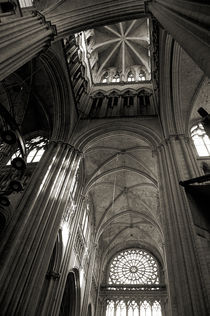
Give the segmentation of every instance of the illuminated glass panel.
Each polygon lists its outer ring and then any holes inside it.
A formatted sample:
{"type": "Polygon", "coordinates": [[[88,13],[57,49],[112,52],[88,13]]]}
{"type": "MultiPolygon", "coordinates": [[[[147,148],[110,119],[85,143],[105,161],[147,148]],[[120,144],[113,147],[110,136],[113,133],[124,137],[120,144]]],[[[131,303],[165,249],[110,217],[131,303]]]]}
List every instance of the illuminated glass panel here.
{"type": "MultiPolygon", "coordinates": [[[[48,142],[47,138],[46,138],[42,136],[37,136],[39,137],[36,137],[26,141],[25,144],[26,149],[27,163],[32,163],[40,161],[41,158],[44,153],[46,146],[48,142]]],[[[7,164],[8,165],[12,164],[11,163],[11,160],[17,157],[21,156],[20,151],[21,150],[17,150],[13,155],[7,164]]]]}
{"type": "Polygon", "coordinates": [[[130,82],[135,81],[134,76],[132,72],[129,72],[128,75],[127,81],[130,82]]]}
{"type": "Polygon", "coordinates": [[[191,130],[191,136],[198,154],[201,157],[210,156],[210,140],[208,136],[207,136],[203,126],[200,122],[198,125],[192,127],[191,130]]]}
{"type": "Polygon", "coordinates": [[[118,73],[114,76],[113,77],[112,82],[120,82],[120,75],[118,73]]]}
{"type": "Polygon", "coordinates": [[[161,310],[161,306],[159,302],[157,301],[155,301],[152,306],[152,314],[150,315],[155,316],[162,316],[161,310]]]}
{"type": "Polygon", "coordinates": [[[138,315],[145,316],[162,316],[161,306],[160,302],[156,300],[154,301],[148,300],[138,301],[134,299],[135,300],[128,300],[121,299],[123,300],[107,300],[106,311],[106,316],[140,316],[138,315]]]}
{"type": "Polygon", "coordinates": [[[146,79],[145,73],[144,72],[140,72],[139,75],[139,76],[138,80],[141,81],[145,81],[146,79]]]}
{"type": "Polygon", "coordinates": [[[114,301],[111,300],[107,302],[106,315],[107,316],[114,316],[114,305],[115,307],[114,301]]]}
{"type": "Polygon", "coordinates": [[[102,79],[102,83],[107,83],[108,82],[108,78],[109,78],[108,72],[107,72],[103,75],[102,79]]]}
{"type": "Polygon", "coordinates": [[[129,301],[128,304],[128,316],[139,316],[139,308],[137,303],[133,300],[134,301],[129,301]]]}
{"type": "Polygon", "coordinates": [[[109,276],[109,284],[158,284],[159,282],[158,264],[152,255],[145,251],[140,249],[129,249],[122,252],[115,256],[110,265],[109,276]]]}
{"type": "Polygon", "coordinates": [[[116,303],[116,315],[125,316],[126,316],[126,305],[124,301],[122,300],[117,302],[116,303]]]}
{"type": "Polygon", "coordinates": [[[19,0],[20,6],[22,8],[28,7],[32,7],[33,5],[33,0],[19,0]]]}

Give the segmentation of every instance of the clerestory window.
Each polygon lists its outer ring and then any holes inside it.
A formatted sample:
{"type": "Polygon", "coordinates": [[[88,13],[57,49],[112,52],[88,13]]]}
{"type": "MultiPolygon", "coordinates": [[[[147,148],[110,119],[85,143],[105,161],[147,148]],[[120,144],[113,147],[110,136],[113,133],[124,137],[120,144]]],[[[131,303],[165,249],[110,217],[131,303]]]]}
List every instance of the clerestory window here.
{"type": "Polygon", "coordinates": [[[133,73],[130,71],[128,74],[127,81],[129,82],[131,82],[135,81],[133,73]]]}
{"type": "Polygon", "coordinates": [[[206,133],[202,124],[200,123],[191,128],[191,136],[195,146],[197,152],[200,157],[210,156],[210,139],[206,133]]]}
{"type": "MultiPolygon", "coordinates": [[[[45,137],[41,136],[38,136],[26,141],[25,143],[26,151],[26,159],[27,163],[32,163],[39,162],[46,148],[48,141],[49,140],[45,137]]],[[[21,156],[19,148],[12,156],[7,165],[10,165],[12,160],[17,157],[21,156]]]]}
{"type": "Polygon", "coordinates": [[[20,6],[22,8],[32,7],[33,5],[33,0],[19,0],[20,6]]]}

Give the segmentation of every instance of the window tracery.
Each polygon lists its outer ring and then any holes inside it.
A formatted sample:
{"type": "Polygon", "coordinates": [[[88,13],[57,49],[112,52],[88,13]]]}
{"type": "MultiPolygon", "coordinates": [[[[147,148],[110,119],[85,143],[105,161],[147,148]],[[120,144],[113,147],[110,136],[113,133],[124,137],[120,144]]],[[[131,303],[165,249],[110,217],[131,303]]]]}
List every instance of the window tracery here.
{"type": "Polygon", "coordinates": [[[119,73],[115,73],[117,74],[113,76],[112,82],[120,82],[120,77],[119,73]]]}
{"type": "Polygon", "coordinates": [[[109,276],[109,284],[159,284],[159,275],[158,266],[156,261],[153,256],[152,256],[147,252],[143,250],[137,249],[128,249],[118,254],[112,261],[110,265],[109,276]]]}
{"type": "Polygon", "coordinates": [[[200,157],[210,156],[210,139],[206,133],[202,124],[200,123],[191,128],[191,136],[195,146],[197,152],[200,157]]]}
{"type": "Polygon", "coordinates": [[[142,70],[139,74],[138,80],[141,81],[145,81],[146,80],[146,76],[144,72],[142,70]]]}
{"type": "Polygon", "coordinates": [[[162,316],[161,308],[161,304],[160,301],[156,300],[115,300],[107,300],[106,315],[107,316],[140,316],[138,315],[145,316],[162,316]]]}
{"type": "Polygon", "coordinates": [[[31,0],[19,0],[20,6],[22,8],[32,7],[33,5],[33,1],[31,0]]]}
{"type": "MultiPolygon", "coordinates": [[[[48,138],[42,136],[38,136],[26,141],[25,143],[27,159],[26,157],[27,163],[32,163],[40,161],[41,158],[44,153],[45,150],[48,142],[48,138]]],[[[10,165],[12,160],[17,157],[21,156],[19,148],[12,156],[7,165],[10,165]]]]}
{"type": "Polygon", "coordinates": [[[107,72],[103,75],[102,79],[102,83],[107,83],[108,82],[108,78],[109,78],[108,72],[107,72]]]}
{"type": "Polygon", "coordinates": [[[128,74],[127,82],[128,80],[128,82],[132,82],[135,81],[133,73],[130,71],[128,74]]]}

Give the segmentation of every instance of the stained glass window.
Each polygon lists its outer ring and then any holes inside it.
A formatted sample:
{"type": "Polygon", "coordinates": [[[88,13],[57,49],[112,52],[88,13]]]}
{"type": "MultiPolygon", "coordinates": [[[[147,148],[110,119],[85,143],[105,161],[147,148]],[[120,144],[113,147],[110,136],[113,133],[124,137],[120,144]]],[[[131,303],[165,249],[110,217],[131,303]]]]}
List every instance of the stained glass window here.
{"type": "Polygon", "coordinates": [[[108,301],[107,301],[106,316],[114,316],[114,308],[115,306],[114,301],[110,300],[108,301]]]}
{"type": "Polygon", "coordinates": [[[135,81],[133,73],[130,71],[128,74],[127,80],[129,81],[127,82],[135,81]]]}
{"type": "Polygon", "coordinates": [[[145,251],[140,249],[129,249],[123,251],[115,256],[112,261],[110,265],[109,274],[109,284],[159,284],[159,272],[158,265],[156,259],[152,255],[145,251]]]}
{"type": "Polygon", "coordinates": [[[146,300],[139,301],[137,300],[125,300],[121,299],[123,300],[107,300],[106,311],[106,316],[140,316],[138,315],[145,316],[162,316],[161,307],[161,305],[159,301],[155,300],[156,301],[146,300]]]}
{"type": "Polygon", "coordinates": [[[210,156],[210,140],[204,129],[203,125],[200,123],[191,128],[191,136],[198,154],[201,157],[210,156]]]}
{"type": "Polygon", "coordinates": [[[138,80],[141,81],[145,81],[146,80],[146,76],[144,72],[142,70],[139,74],[139,76],[138,80]]]}
{"type": "Polygon", "coordinates": [[[33,1],[31,0],[19,0],[20,6],[22,8],[28,7],[32,7],[33,5],[33,1]]]}
{"type": "MultiPolygon", "coordinates": [[[[25,144],[26,149],[27,163],[31,163],[38,162],[41,158],[46,148],[46,146],[48,142],[47,138],[46,138],[42,136],[38,136],[36,137],[26,141],[25,144]]],[[[13,155],[7,164],[8,165],[12,164],[11,163],[11,160],[17,157],[21,156],[20,151],[21,150],[17,150],[13,155]]]]}
{"type": "Polygon", "coordinates": [[[102,83],[107,83],[109,78],[108,72],[107,72],[103,75],[102,79],[102,83]]]}

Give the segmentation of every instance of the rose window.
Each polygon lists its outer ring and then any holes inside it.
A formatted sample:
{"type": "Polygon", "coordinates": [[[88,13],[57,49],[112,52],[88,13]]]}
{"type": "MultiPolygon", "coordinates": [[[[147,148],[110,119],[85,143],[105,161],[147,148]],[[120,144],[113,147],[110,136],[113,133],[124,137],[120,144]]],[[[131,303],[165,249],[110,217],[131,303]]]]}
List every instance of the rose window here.
{"type": "Polygon", "coordinates": [[[140,249],[130,249],[122,252],[115,256],[111,263],[110,267],[109,278],[109,284],[159,284],[159,276],[158,265],[156,259],[152,255],[145,251],[140,249]]]}

